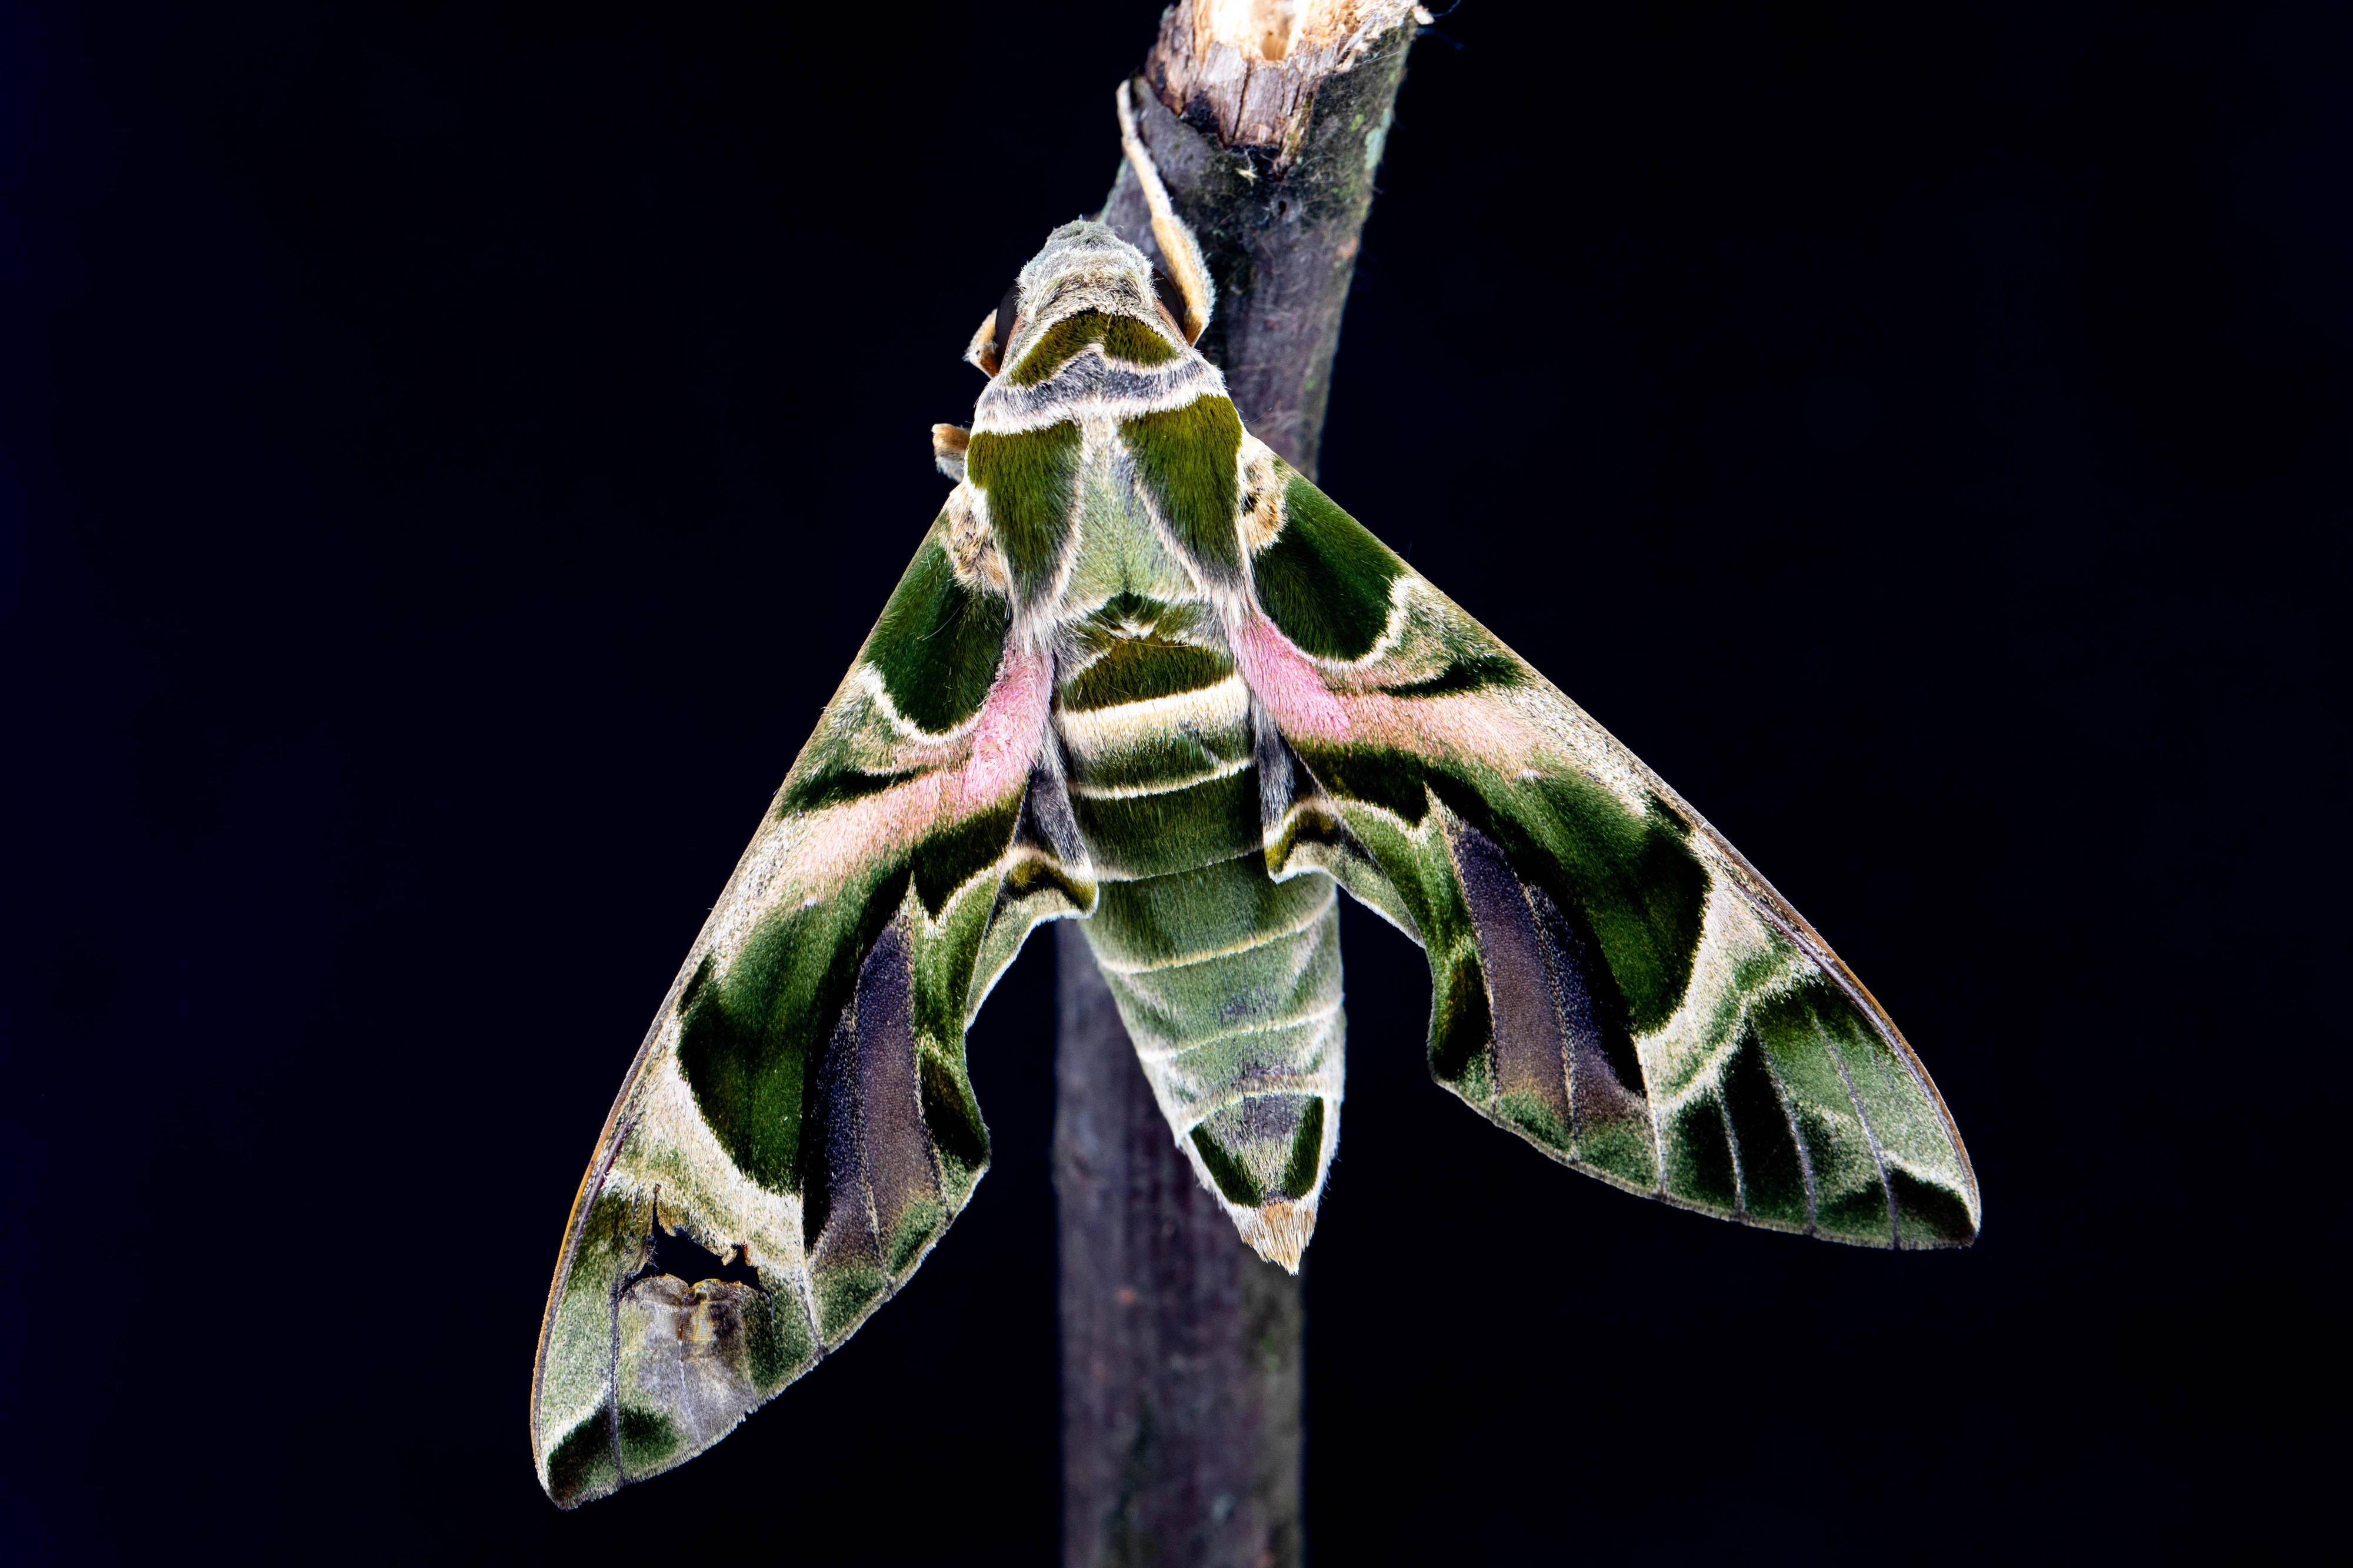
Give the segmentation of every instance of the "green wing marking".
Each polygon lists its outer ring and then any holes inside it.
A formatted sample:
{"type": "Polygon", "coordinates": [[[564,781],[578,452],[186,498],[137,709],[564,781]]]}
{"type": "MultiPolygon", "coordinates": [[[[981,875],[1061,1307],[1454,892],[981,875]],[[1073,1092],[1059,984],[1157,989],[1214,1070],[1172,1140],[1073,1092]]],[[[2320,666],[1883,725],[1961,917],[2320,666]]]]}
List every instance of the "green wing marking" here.
{"type": "Polygon", "coordinates": [[[1087,347],[1099,344],[1108,358],[1147,366],[1161,365],[1179,357],[1179,351],[1142,321],[1131,318],[1095,311],[1082,311],[1062,320],[1041,336],[1007,374],[1013,385],[1028,387],[1046,382],[1087,347]]]}
{"type": "Polygon", "coordinates": [[[1030,773],[1046,717],[1050,672],[1008,651],[1005,605],[960,583],[944,552],[944,521],[933,529],[799,757],[675,981],[622,1088],[575,1204],[543,1324],[533,1392],[533,1453],[550,1497],[567,1508],[685,1461],[842,1342],[913,1271],[969,1196],[988,1162],[988,1139],[965,1069],[965,1027],[1035,922],[1092,908],[1093,889],[1057,775],[1030,773]]]}
{"type": "Polygon", "coordinates": [[[1285,484],[1282,530],[1252,561],[1257,599],[1265,612],[1293,643],[1318,658],[1357,660],[1371,652],[1389,622],[1390,584],[1408,569],[1395,554],[1304,479],[1291,473],[1285,484]]]}
{"type": "Polygon", "coordinates": [[[1931,1079],[1891,1021],[1813,930],[1705,822],[1590,718],[1301,477],[1286,473],[1282,526],[1251,561],[1257,602],[1267,619],[1243,671],[1280,740],[1260,740],[1264,833],[1273,875],[1322,868],[1422,942],[1432,968],[1431,1068],[1442,1085],[1553,1157],[1630,1190],[1751,1224],[1883,1247],[1967,1245],[1978,1227],[1979,1194],[1965,1150],[1931,1079]]]}
{"type": "Polygon", "coordinates": [[[987,498],[994,538],[1004,556],[1017,590],[1025,600],[1038,597],[1050,586],[1061,563],[1074,524],[1082,446],[1082,431],[1077,422],[1067,420],[1042,428],[1008,435],[976,431],[966,447],[966,470],[971,486],[987,498]]]}
{"type": "Polygon", "coordinates": [[[1245,432],[1229,398],[1204,395],[1177,408],[1143,414],[1120,421],[1120,437],[1134,462],[1137,479],[1165,523],[1197,567],[1214,579],[1223,580],[1238,567],[1239,545],[1236,519],[1240,489],[1237,460],[1245,432]]]}

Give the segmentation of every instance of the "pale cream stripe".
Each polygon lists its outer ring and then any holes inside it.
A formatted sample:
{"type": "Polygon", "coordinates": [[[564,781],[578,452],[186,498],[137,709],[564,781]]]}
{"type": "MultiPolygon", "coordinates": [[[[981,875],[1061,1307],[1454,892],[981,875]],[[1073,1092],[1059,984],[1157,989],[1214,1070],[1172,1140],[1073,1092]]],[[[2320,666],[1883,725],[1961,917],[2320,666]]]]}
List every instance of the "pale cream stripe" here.
{"type": "Polygon", "coordinates": [[[1106,748],[1133,743],[1168,732],[1184,724],[1233,724],[1248,719],[1250,692],[1238,671],[1211,686],[1103,709],[1072,710],[1057,707],[1053,720],[1065,743],[1082,756],[1091,756],[1106,748]]]}
{"type": "Polygon", "coordinates": [[[1258,1035],[1269,1035],[1328,1021],[1343,1013],[1345,1002],[1337,1001],[1284,1020],[1224,1028],[1210,1037],[1181,1042],[1155,1034],[1134,1042],[1139,1059],[1150,1062],[1169,1062],[1190,1053],[1210,1049],[1228,1041],[1258,1035]]]}
{"type": "Polygon", "coordinates": [[[1118,785],[1092,785],[1071,783],[1067,786],[1071,795],[1097,799],[1139,798],[1175,793],[1240,773],[1255,765],[1255,756],[1246,755],[1238,759],[1221,763],[1207,771],[1168,782],[1118,785]]]}

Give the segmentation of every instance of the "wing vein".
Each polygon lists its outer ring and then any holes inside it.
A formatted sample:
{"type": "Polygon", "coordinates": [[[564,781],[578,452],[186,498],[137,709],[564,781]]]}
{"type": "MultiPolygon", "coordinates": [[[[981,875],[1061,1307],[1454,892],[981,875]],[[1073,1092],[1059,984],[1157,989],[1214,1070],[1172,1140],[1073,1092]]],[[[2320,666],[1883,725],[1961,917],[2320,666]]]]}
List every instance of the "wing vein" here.
{"type": "MultiPolygon", "coordinates": [[[[619,1433],[618,1373],[620,1355],[619,1304],[621,1295],[628,1287],[617,1272],[608,1300],[609,1355],[606,1379],[608,1395],[606,1415],[608,1442],[617,1488],[627,1484],[628,1479],[624,1465],[619,1433]]],[[[629,1223],[634,1231],[636,1201],[633,1195],[630,1202],[629,1223]]],[[[616,1153],[626,1138],[615,1141],[616,1153]]]]}
{"type": "Polygon", "coordinates": [[[1735,1218],[1746,1225],[1750,1219],[1746,1197],[1745,1173],[1738,1133],[1733,1120],[1730,1102],[1725,1078],[1729,1069],[1727,1065],[1718,1068],[1715,1098],[1726,1139],[1732,1163],[1735,1185],[1735,1218]]]}
{"type": "Polygon", "coordinates": [[[1887,1206],[1891,1228],[1890,1249],[1901,1249],[1901,1236],[1896,1198],[1888,1172],[1884,1152],[1855,1088],[1850,1070],[1835,1043],[1825,1037],[1824,1047],[1838,1072],[1873,1157],[1887,1206]]]}
{"type": "MultiPolygon", "coordinates": [[[[1758,1058],[1771,1081],[1777,1103],[1782,1110],[1799,1159],[1806,1192],[1808,1219],[1805,1235],[1819,1237],[1819,1187],[1810,1149],[1798,1119],[1791,1096],[1778,1067],[1758,1039],[1757,1043],[1758,1058]]],[[[1744,1019],[1743,1029],[1753,1031],[1753,1026],[1744,1019]]]]}

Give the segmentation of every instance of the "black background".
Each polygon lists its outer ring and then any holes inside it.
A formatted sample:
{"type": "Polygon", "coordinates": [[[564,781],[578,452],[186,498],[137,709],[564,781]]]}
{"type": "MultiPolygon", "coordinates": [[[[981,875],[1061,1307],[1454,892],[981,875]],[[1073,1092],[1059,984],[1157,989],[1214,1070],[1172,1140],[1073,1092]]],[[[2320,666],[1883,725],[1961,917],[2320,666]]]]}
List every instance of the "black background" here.
{"type": "MultiPolygon", "coordinates": [[[[924,428],[971,407],[961,343],[1050,226],[1097,207],[1116,167],[1111,89],[1148,47],[1158,6],[402,7],[102,5],[5,22],[5,671],[8,1355],[7,1555],[145,1559],[171,1546],[347,1558],[1047,1562],[1057,1532],[1050,942],[1033,942],[970,1040],[997,1163],[919,1280],[843,1352],[685,1470],[566,1516],[538,1493],[524,1439],[532,1343],[567,1202],[638,1034],[776,784],[940,500],[924,428]]],[[[2329,1260],[2345,1247],[2343,1034],[2327,1012],[2348,770],[2334,700],[2353,374],[2348,37],[2341,9],[2153,5],[1508,6],[1471,0],[1417,47],[1349,310],[1322,468],[1325,487],[1672,780],[1803,908],[1908,1029],[1967,1135],[1986,1195],[1984,1239],[1969,1253],[1883,1257],[1704,1222],[1558,1171],[1425,1081],[1426,969],[1405,941],[1351,909],[1348,1133],[1309,1265],[1309,1542],[1320,1562],[2137,1556],[2275,1542],[2316,1489],[2342,1409],[2329,1260]]]]}

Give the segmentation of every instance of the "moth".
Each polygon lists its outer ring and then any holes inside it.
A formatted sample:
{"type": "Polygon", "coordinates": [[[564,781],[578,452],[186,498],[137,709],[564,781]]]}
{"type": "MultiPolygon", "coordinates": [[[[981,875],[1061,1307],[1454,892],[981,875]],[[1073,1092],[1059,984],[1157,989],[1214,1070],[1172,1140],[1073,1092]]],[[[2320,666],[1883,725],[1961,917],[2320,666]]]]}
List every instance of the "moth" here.
{"type": "Polygon", "coordinates": [[[987,1170],[990,1142],[965,1071],[965,1028],[1034,927],[1080,919],[1179,1149],[1257,1253],[1294,1271],[1314,1228],[1340,1133],[1345,1039],[1337,896],[1343,889],[1422,946],[1433,978],[1428,1065],[1438,1083],[1556,1160],[1636,1194],[1747,1224],[1883,1248],[1966,1246],[1979,1226],[1978,1187],[1950,1114],[1903,1035],[1820,937],[1703,817],[1574,703],[1245,428],[1216,368],[1194,348],[1215,304],[1209,275],[1137,140],[1123,93],[1123,128],[1167,272],[1098,221],[1058,227],[974,337],[965,356],[989,376],[968,428],[935,427],[935,460],[955,485],[712,910],[630,1068],[574,1203],[543,1321],[531,1396],[534,1458],[550,1498],[567,1508],[684,1462],[839,1345],[920,1267],[987,1170]]]}

